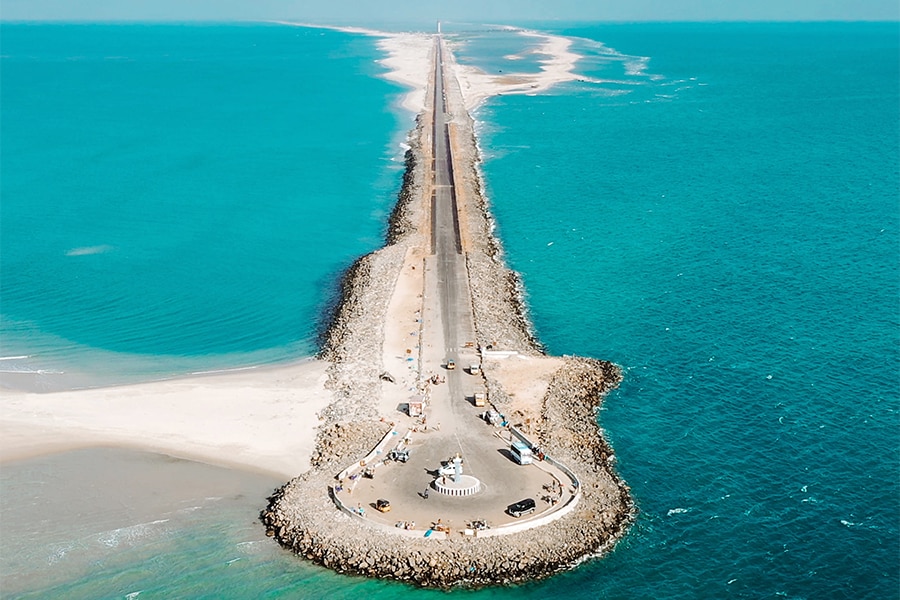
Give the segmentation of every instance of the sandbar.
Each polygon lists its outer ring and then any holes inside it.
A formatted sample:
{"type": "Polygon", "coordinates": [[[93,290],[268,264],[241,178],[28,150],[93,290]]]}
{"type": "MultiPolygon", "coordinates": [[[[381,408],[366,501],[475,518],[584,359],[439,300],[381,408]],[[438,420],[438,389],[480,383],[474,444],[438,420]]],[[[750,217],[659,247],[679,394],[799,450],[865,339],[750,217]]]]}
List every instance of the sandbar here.
{"type": "Polygon", "coordinates": [[[102,446],[120,446],[152,451],[222,466],[229,466],[290,478],[307,469],[319,422],[317,413],[331,401],[331,394],[325,388],[327,364],[316,359],[293,364],[105,388],[67,391],[43,394],[6,390],[0,391],[0,463],[78,448],[102,446]]]}

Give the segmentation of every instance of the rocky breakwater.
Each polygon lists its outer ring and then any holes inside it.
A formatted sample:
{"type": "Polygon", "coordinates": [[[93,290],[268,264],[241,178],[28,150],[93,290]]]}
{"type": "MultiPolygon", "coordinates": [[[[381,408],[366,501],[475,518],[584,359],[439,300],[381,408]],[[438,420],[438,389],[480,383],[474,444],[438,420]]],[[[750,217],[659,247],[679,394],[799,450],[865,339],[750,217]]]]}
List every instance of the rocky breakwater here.
{"type": "Polygon", "coordinates": [[[619,382],[620,372],[613,364],[571,357],[555,374],[542,405],[544,421],[539,428],[540,440],[546,450],[573,465],[582,484],[582,498],[574,510],[562,518],[536,528],[494,537],[471,537],[454,533],[444,540],[401,537],[381,529],[369,528],[358,518],[338,511],[324,490],[334,484],[334,475],[345,462],[365,454],[387,430],[382,422],[368,422],[332,426],[323,435],[314,460],[317,468],[295,479],[274,494],[261,516],[269,534],[295,553],[339,572],[400,580],[427,587],[484,586],[518,582],[546,577],[608,550],[626,530],[633,512],[627,487],[615,476],[611,450],[600,437],[594,414],[604,393],[619,382]]]}
{"type": "MultiPolygon", "coordinates": [[[[339,572],[399,580],[431,587],[494,585],[543,578],[607,550],[625,533],[634,509],[627,487],[614,473],[614,456],[596,421],[596,410],[604,394],[617,385],[622,377],[616,365],[588,359],[566,358],[552,377],[529,434],[552,456],[564,462],[580,479],[582,492],[576,507],[558,519],[535,528],[489,537],[465,536],[456,531],[444,539],[402,536],[339,510],[330,493],[337,473],[369,452],[389,428],[377,413],[383,346],[385,317],[407,250],[428,248],[430,151],[428,115],[424,112],[411,136],[403,188],[388,229],[388,246],[356,261],[343,281],[341,302],[324,339],[322,357],[331,362],[328,384],[334,393],[334,402],[320,415],[324,421],[312,460],[312,469],[275,492],[260,515],[269,535],[296,554],[339,572]]],[[[463,105],[457,84],[449,82],[446,96],[453,115],[452,141],[457,196],[464,219],[468,271],[478,343],[540,357],[542,349],[534,337],[523,303],[518,276],[505,266],[500,243],[493,235],[493,224],[481,188],[477,165],[478,153],[471,120],[463,105]]],[[[494,403],[509,397],[498,383],[485,371],[494,403]]]]}
{"type": "Polygon", "coordinates": [[[620,384],[622,377],[621,369],[613,363],[582,357],[565,357],[563,366],[554,374],[541,407],[541,417],[536,426],[536,435],[547,453],[575,469],[582,483],[583,500],[575,517],[582,520],[595,530],[594,536],[606,537],[606,541],[597,545],[600,551],[625,533],[634,516],[635,509],[629,488],[615,471],[615,455],[600,429],[597,412],[605,395],[620,384]]]}

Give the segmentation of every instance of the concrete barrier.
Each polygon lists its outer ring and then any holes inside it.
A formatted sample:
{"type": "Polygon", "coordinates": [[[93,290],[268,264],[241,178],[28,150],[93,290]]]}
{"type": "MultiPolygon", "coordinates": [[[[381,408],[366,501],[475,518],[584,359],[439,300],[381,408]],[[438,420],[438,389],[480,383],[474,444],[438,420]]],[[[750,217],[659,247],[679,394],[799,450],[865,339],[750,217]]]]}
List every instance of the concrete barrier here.
{"type": "Polygon", "coordinates": [[[489,350],[482,349],[481,353],[483,358],[504,359],[514,356],[518,356],[520,352],[515,351],[489,350]]]}
{"type": "MultiPolygon", "coordinates": [[[[577,491],[580,490],[581,485],[579,480],[575,473],[564,464],[556,460],[551,456],[547,454],[544,454],[543,461],[561,470],[571,481],[572,485],[577,491]]],[[[519,439],[528,445],[531,449],[535,449],[535,444],[521,431],[512,425],[509,429],[511,435],[519,439]]]]}
{"type": "Polygon", "coordinates": [[[396,437],[400,435],[396,429],[392,428],[373,449],[371,452],[358,462],[347,467],[337,475],[337,479],[341,480],[345,479],[355,472],[371,464],[378,456],[382,454],[387,446],[393,441],[399,442],[401,440],[406,438],[409,434],[409,430],[401,437],[396,437]]]}
{"type": "Polygon", "coordinates": [[[580,490],[572,496],[563,507],[548,514],[525,521],[490,529],[477,531],[476,537],[493,537],[512,534],[549,524],[563,517],[572,511],[577,505],[581,496],[580,490]]]}
{"type": "Polygon", "coordinates": [[[573,485],[580,494],[581,484],[576,475],[566,466],[562,463],[554,459],[549,455],[544,455],[544,461],[563,471],[571,480],[573,485]]]}

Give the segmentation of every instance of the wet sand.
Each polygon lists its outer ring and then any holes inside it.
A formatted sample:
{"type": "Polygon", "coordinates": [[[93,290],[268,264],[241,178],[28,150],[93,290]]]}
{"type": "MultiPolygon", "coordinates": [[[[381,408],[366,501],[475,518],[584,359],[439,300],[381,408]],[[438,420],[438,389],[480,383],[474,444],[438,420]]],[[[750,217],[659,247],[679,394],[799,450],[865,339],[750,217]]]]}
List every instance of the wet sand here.
{"type": "MultiPolygon", "coordinates": [[[[137,555],[152,557],[178,551],[183,536],[196,537],[192,529],[235,519],[228,516],[232,512],[249,515],[216,535],[233,539],[232,550],[240,544],[257,542],[269,546],[253,518],[255,507],[278,483],[276,478],[260,474],[216,467],[157,454],[124,449],[84,449],[8,463],[0,471],[0,521],[3,527],[3,542],[0,546],[0,585],[4,595],[51,588],[55,585],[76,581],[100,570],[127,569],[137,555]]],[[[230,551],[221,547],[210,546],[209,553],[230,551]]]]}

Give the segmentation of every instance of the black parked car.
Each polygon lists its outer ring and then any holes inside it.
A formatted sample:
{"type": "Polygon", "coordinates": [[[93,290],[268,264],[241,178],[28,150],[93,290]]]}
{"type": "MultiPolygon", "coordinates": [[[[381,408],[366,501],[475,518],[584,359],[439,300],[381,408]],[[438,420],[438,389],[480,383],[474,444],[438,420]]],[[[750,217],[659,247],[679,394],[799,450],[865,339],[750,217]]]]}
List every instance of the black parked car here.
{"type": "Polygon", "coordinates": [[[508,506],[507,511],[510,515],[517,518],[521,516],[535,511],[536,505],[535,500],[531,498],[526,498],[508,506]]]}

